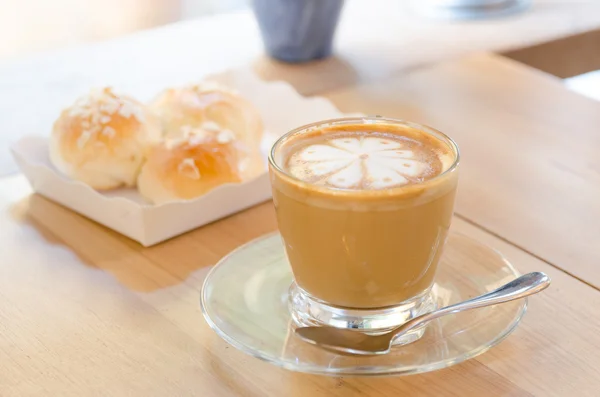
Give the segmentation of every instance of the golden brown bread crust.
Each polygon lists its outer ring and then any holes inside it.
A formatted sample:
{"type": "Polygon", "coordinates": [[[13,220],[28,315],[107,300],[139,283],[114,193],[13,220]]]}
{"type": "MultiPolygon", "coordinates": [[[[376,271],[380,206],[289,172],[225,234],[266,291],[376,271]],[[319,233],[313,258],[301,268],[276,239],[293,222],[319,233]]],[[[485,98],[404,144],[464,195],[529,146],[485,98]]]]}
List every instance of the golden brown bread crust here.
{"type": "Polygon", "coordinates": [[[129,97],[115,94],[109,87],[101,90],[95,90],[78,100],[70,107],[63,111],[54,124],[51,136],[50,149],[50,158],[54,165],[66,175],[101,190],[134,185],[141,166],[144,160],[144,152],[149,144],[158,140],[161,133],[158,120],[144,105],[129,97]]]}
{"type": "Polygon", "coordinates": [[[180,136],[181,128],[185,126],[201,127],[206,123],[216,123],[220,129],[232,130],[238,140],[242,142],[251,150],[260,145],[264,127],[260,113],[253,104],[236,93],[212,83],[205,83],[185,87],[168,89],[159,94],[152,103],[151,107],[161,119],[167,137],[175,137],[180,136]]]}
{"type": "Polygon", "coordinates": [[[186,137],[172,141],[168,140],[152,147],[138,179],[138,188],[143,197],[153,203],[158,204],[173,200],[190,199],[198,197],[216,187],[225,183],[241,182],[239,171],[239,155],[235,140],[231,137],[221,137],[216,134],[208,133],[201,134],[190,134],[186,137]]]}
{"type": "Polygon", "coordinates": [[[231,91],[210,83],[182,88],[166,90],[148,107],[129,97],[116,94],[109,88],[94,91],[79,99],[70,107],[63,111],[54,125],[50,145],[50,156],[53,163],[61,172],[98,190],[102,190],[139,184],[140,193],[151,202],[158,203],[174,200],[195,198],[224,183],[237,182],[251,178],[265,170],[260,150],[263,128],[262,120],[258,111],[250,102],[231,91]],[[169,132],[164,140],[165,131],[169,132]]]}

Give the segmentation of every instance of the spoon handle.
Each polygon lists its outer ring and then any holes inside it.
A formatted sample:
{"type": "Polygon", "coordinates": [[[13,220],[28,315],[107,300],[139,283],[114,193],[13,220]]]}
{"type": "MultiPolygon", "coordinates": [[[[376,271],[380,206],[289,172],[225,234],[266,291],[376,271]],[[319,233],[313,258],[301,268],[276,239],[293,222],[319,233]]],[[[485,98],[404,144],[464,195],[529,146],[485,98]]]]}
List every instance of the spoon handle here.
{"type": "Polygon", "coordinates": [[[522,298],[539,292],[550,286],[550,278],[545,274],[541,272],[533,272],[521,276],[495,290],[480,296],[436,310],[412,319],[390,332],[394,336],[405,333],[412,329],[432,320],[436,319],[445,315],[506,302],[522,298]]]}

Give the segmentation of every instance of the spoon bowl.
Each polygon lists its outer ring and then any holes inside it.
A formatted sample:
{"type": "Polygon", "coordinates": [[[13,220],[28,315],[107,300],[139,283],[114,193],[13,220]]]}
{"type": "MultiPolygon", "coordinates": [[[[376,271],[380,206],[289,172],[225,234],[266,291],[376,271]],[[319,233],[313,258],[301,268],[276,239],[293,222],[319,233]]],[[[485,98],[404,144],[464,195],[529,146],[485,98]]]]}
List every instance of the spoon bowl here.
{"type": "Polygon", "coordinates": [[[306,342],[317,345],[325,349],[357,355],[372,355],[385,354],[389,352],[391,348],[390,340],[388,334],[374,335],[369,335],[356,330],[346,329],[342,329],[331,327],[303,327],[296,329],[295,333],[306,342]]]}

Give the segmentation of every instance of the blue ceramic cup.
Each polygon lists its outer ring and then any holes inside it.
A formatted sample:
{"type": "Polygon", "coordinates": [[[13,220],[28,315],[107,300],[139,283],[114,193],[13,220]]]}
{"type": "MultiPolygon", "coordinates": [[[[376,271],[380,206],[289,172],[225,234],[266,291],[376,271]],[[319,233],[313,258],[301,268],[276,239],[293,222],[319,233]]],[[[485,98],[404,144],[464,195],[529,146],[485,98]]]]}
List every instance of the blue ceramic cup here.
{"type": "Polygon", "coordinates": [[[344,0],[253,0],[253,8],[258,22],[265,47],[270,56],[284,62],[299,63],[330,56],[332,52],[333,40],[335,32],[344,0]]]}

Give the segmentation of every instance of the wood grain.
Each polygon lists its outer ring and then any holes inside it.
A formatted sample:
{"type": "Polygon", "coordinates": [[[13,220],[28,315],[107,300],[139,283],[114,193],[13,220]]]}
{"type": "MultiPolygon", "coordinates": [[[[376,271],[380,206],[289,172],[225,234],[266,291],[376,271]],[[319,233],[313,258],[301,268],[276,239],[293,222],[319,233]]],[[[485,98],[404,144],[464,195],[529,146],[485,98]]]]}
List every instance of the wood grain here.
{"type": "Polygon", "coordinates": [[[598,48],[600,44],[600,29],[599,29],[563,38],[505,52],[502,55],[540,70],[558,77],[563,78],[573,77],[600,69],[600,52],[598,48]]]}
{"type": "Polygon", "coordinates": [[[580,305],[600,300],[600,292],[459,219],[455,219],[454,228],[484,241],[508,255],[522,271],[539,270],[548,272],[554,278],[554,287],[530,301],[529,312],[516,332],[499,346],[477,359],[435,373],[406,377],[376,378],[331,378],[287,372],[247,356],[228,346],[203,321],[198,305],[199,286],[209,267],[234,247],[276,228],[271,204],[267,203],[202,228],[154,247],[146,248],[37,195],[27,197],[29,189],[21,176],[0,181],[0,241],[4,258],[0,263],[0,393],[3,397],[59,395],[114,396],[136,395],[153,396],[177,395],[204,396],[394,396],[407,394],[418,396],[479,396],[484,395],[539,396],[566,395],[593,396],[600,386],[596,351],[600,338],[594,330],[600,327],[599,305],[580,305]],[[578,319],[585,314],[590,326],[578,328],[578,319]]]}
{"type": "MultiPolygon", "coordinates": [[[[336,54],[332,58],[300,65],[290,65],[275,61],[267,57],[255,57],[254,66],[257,73],[266,80],[285,80],[305,95],[314,95],[338,87],[347,86],[360,82],[381,81],[397,73],[480,51],[497,52],[524,50],[520,54],[527,56],[527,48],[600,28],[600,0],[575,2],[568,0],[536,0],[529,11],[511,17],[476,21],[455,21],[451,23],[424,18],[412,12],[407,1],[372,0],[347,2],[340,21],[336,42],[336,54]]],[[[575,54],[577,50],[573,48],[558,47],[566,54],[575,54]]],[[[578,51],[578,55],[596,58],[578,51]]],[[[556,57],[562,56],[563,52],[554,52],[556,57]]],[[[535,47],[534,53],[541,54],[535,47]]]]}
{"type": "Polygon", "coordinates": [[[597,128],[600,123],[600,103],[567,90],[559,80],[502,57],[484,54],[453,62],[444,63],[377,84],[362,85],[326,95],[344,112],[358,111],[407,119],[434,126],[455,138],[461,149],[462,163],[456,210],[459,214],[595,286],[600,288],[600,253],[596,247],[600,237],[600,159],[598,155],[600,139],[597,128]]]}
{"type": "MultiPolygon", "coordinates": [[[[271,204],[266,203],[148,249],[31,192],[22,175],[0,180],[0,396],[311,396],[573,396],[596,396],[600,387],[600,334],[600,276],[596,247],[600,231],[596,224],[600,214],[600,162],[597,155],[600,137],[595,130],[600,121],[599,104],[566,91],[559,81],[499,57],[482,55],[416,71],[378,83],[328,93],[330,98],[344,110],[383,114],[431,124],[455,137],[462,148],[463,158],[457,217],[453,227],[502,251],[522,271],[545,270],[553,279],[553,287],[532,299],[523,323],[506,341],[478,358],[438,372],[407,377],[371,378],[331,378],[292,373],[247,356],[229,346],[210,330],[202,318],[198,302],[200,284],[211,266],[233,248],[276,228],[271,204]]],[[[349,56],[297,69],[279,65],[255,64],[269,78],[285,77],[310,93],[343,84],[390,76],[401,63],[397,43],[390,44],[389,52],[372,54],[371,36],[361,43],[356,37],[349,56]],[[326,68],[312,76],[307,73],[317,67],[326,68]]],[[[147,43],[136,49],[147,51],[152,36],[164,45],[169,36],[151,35],[84,51],[88,56],[117,48],[119,55],[131,50],[133,43],[147,43]]],[[[220,59],[218,67],[255,53],[255,48],[246,48],[247,52],[220,59]]],[[[435,49],[417,49],[412,59],[430,60],[435,49]]],[[[168,61],[176,63],[178,50],[191,46],[175,43],[168,61]]],[[[41,64],[31,63],[23,74],[5,74],[24,77],[41,64]]],[[[13,93],[22,88],[18,81],[7,78],[13,93]]],[[[53,74],[49,85],[39,84],[44,89],[62,79],[53,74]]],[[[234,48],[234,33],[222,39],[234,48]]],[[[83,85],[95,79],[93,73],[82,78],[83,85]]],[[[476,28],[474,32],[492,32],[494,27],[476,28]]],[[[584,27],[594,16],[581,15],[584,27]]],[[[556,21],[557,14],[550,12],[547,22],[556,21]]],[[[482,46],[487,37],[472,39],[482,46]]]]}

